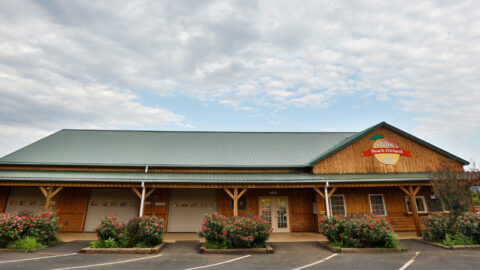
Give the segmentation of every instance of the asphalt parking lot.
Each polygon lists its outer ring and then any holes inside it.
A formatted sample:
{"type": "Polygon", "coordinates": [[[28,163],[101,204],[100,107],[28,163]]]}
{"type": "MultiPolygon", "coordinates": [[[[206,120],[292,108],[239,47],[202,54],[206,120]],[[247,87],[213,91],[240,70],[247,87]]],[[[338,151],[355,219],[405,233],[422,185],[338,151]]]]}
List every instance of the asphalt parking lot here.
{"type": "Polygon", "coordinates": [[[409,251],[401,253],[370,254],[352,253],[336,254],[319,246],[315,242],[295,243],[273,243],[275,254],[234,255],[198,254],[199,243],[190,241],[167,244],[160,254],[146,255],[120,254],[78,254],[79,250],[89,242],[77,242],[63,243],[47,249],[33,253],[0,253],[0,269],[159,269],[263,269],[287,269],[291,270],[310,269],[424,269],[480,269],[480,250],[447,250],[417,242],[411,239],[403,241],[409,251]]]}

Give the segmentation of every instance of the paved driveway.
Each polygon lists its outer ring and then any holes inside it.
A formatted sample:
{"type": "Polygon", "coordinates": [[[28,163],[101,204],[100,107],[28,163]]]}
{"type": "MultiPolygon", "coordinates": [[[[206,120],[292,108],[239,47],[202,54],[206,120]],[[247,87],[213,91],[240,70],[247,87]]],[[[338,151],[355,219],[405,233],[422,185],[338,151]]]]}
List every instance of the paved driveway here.
{"type": "Polygon", "coordinates": [[[273,243],[272,245],[276,250],[275,254],[235,255],[198,254],[198,242],[189,241],[167,244],[161,253],[152,255],[108,254],[78,254],[77,251],[84,246],[88,245],[88,242],[79,242],[63,243],[51,248],[34,253],[0,253],[0,269],[139,269],[230,269],[284,269],[288,270],[313,269],[429,269],[480,269],[480,250],[447,250],[435,247],[411,240],[403,240],[409,251],[402,253],[374,254],[335,254],[319,246],[315,243],[273,243]]]}

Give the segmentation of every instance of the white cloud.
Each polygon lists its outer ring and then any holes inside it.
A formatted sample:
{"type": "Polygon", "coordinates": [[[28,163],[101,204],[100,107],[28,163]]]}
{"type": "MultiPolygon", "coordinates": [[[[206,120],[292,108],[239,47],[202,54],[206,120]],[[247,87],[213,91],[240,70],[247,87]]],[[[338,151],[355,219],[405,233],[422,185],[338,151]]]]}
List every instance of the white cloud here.
{"type": "Polygon", "coordinates": [[[253,111],[259,108],[282,110],[291,107],[328,107],[336,97],[344,95],[374,96],[381,101],[389,100],[397,103],[400,108],[415,115],[420,135],[453,137],[460,133],[470,137],[480,129],[479,112],[480,56],[480,6],[474,1],[301,1],[273,1],[166,1],[92,1],[82,2],[66,1],[39,3],[32,1],[3,1],[0,5],[0,64],[1,124],[22,129],[33,126],[46,131],[72,122],[79,126],[98,127],[139,126],[172,123],[179,126],[192,127],[184,122],[182,116],[164,109],[142,105],[135,96],[139,88],[162,96],[185,95],[201,100],[205,104],[214,102],[240,110],[253,111]],[[455,125],[455,132],[442,132],[436,127],[455,125]]]}

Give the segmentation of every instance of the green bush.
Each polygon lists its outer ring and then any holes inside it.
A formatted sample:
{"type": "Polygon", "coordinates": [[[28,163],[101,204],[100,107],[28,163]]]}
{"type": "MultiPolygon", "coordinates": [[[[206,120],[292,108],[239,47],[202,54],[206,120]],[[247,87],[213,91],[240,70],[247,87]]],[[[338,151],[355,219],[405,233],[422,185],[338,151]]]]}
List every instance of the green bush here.
{"type": "Polygon", "coordinates": [[[209,248],[223,249],[230,248],[245,248],[264,247],[273,229],[272,229],[270,224],[259,217],[227,217],[223,215],[215,213],[210,214],[212,215],[207,215],[203,221],[202,228],[199,232],[199,236],[206,239],[206,247],[209,248]]]}
{"type": "Polygon", "coordinates": [[[101,240],[107,240],[111,238],[111,239],[118,240],[119,236],[122,231],[122,227],[119,223],[118,221],[118,217],[114,214],[110,216],[109,217],[106,213],[104,217],[104,218],[95,230],[97,237],[101,240]]]}
{"type": "Polygon", "coordinates": [[[457,218],[456,223],[454,227],[455,231],[469,238],[474,240],[476,243],[480,243],[480,216],[479,214],[471,213],[466,213],[462,215],[461,215],[457,218]]]}
{"type": "Polygon", "coordinates": [[[450,215],[443,215],[439,214],[423,218],[427,229],[422,232],[423,238],[428,241],[443,243],[452,243],[452,241],[459,245],[463,242],[468,243],[467,245],[476,244],[480,244],[480,215],[473,213],[464,213],[455,218],[450,215]]]}
{"type": "Polygon", "coordinates": [[[449,234],[446,234],[445,238],[441,243],[448,246],[463,245],[475,245],[476,243],[473,239],[469,238],[469,237],[462,234],[457,234],[453,235],[449,234]]]}
{"type": "Polygon", "coordinates": [[[124,226],[119,225],[117,217],[114,215],[112,216],[106,216],[96,230],[97,231],[98,241],[90,243],[92,248],[114,248],[119,247],[123,248],[132,247],[153,247],[163,242],[164,221],[156,216],[137,217],[132,219],[124,226]]]}
{"type": "Polygon", "coordinates": [[[426,230],[422,231],[422,236],[424,240],[436,242],[440,242],[445,240],[446,235],[452,233],[452,226],[451,228],[452,220],[451,222],[452,217],[448,215],[437,214],[430,216],[424,217],[424,223],[426,227],[426,230]]]}
{"type": "Polygon", "coordinates": [[[24,237],[29,236],[33,237],[40,243],[44,245],[49,245],[58,240],[57,239],[56,234],[58,230],[56,214],[48,212],[41,212],[28,211],[20,213],[20,215],[0,214],[0,248],[4,248],[10,243],[14,242],[24,237]]]}
{"type": "Polygon", "coordinates": [[[7,248],[14,249],[18,249],[22,250],[29,251],[40,249],[43,249],[44,247],[42,244],[37,241],[37,239],[31,236],[27,236],[10,243],[7,246],[7,248]]]}
{"type": "Polygon", "coordinates": [[[391,224],[385,218],[370,214],[361,216],[351,215],[345,217],[341,216],[337,216],[323,219],[320,224],[320,232],[328,238],[329,242],[341,247],[366,248],[398,248],[400,245],[393,231],[391,224]]]}

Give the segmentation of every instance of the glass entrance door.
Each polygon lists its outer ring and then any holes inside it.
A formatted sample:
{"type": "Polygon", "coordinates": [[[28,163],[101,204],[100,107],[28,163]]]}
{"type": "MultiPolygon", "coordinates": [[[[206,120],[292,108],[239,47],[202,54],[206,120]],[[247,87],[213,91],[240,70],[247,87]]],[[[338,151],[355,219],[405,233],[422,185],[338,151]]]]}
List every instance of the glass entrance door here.
{"type": "Polygon", "coordinates": [[[260,216],[264,218],[264,219],[272,224],[273,232],[289,232],[289,226],[288,203],[288,197],[260,197],[260,216]]]}

